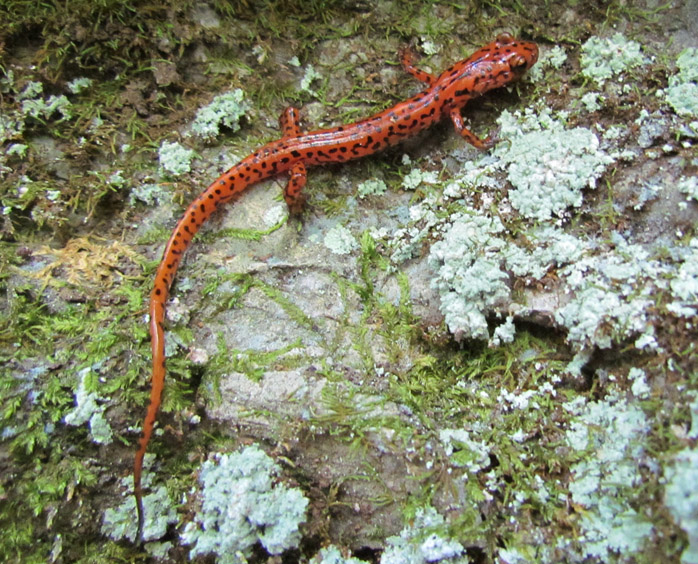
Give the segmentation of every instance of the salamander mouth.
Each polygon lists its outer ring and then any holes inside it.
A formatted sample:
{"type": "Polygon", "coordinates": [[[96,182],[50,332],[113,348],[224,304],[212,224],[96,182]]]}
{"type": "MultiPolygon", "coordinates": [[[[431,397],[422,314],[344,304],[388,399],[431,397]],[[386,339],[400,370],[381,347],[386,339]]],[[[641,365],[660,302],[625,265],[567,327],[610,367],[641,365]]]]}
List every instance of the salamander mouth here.
{"type": "Polygon", "coordinates": [[[510,70],[516,77],[520,77],[534,64],[535,60],[527,60],[524,56],[519,56],[514,58],[510,62],[510,70]]]}

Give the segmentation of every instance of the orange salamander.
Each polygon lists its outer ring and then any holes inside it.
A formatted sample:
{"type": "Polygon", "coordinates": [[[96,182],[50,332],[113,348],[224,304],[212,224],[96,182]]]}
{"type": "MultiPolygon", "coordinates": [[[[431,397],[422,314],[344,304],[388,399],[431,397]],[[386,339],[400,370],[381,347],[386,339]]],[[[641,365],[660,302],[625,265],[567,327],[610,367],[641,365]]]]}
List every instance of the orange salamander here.
{"type": "Polygon", "coordinates": [[[137,540],[141,539],[143,523],[143,509],[141,477],[145,453],[153,431],[161,401],[166,373],[165,362],[164,321],[168,294],[183,255],[203,223],[222,205],[234,199],[250,186],[264,179],[287,172],[291,175],[284,192],[285,201],[293,212],[300,210],[303,200],[301,191],[306,183],[308,166],[345,162],[377,153],[433,125],[448,116],[459,134],[477,148],[486,149],[495,145],[492,136],[482,141],[466,128],[461,111],[468,101],[488,91],[508,84],[517,79],[537,61],[538,49],[536,44],[514,39],[509,33],[503,33],[468,58],[455,64],[437,76],[414,67],[409,52],[403,51],[401,62],[406,71],[429,87],[410,98],[369,118],[350,124],[304,133],[300,131],[298,111],[289,107],[280,118],[282,137],[265,145],[221,175],[190,204],[177,224],[165,248],[162,260],[155,275],[154,286],[150,296],[150,329],[152,353],[152,374],[150,398],[134,463],[134,491],[138,515],[137,540]]]}

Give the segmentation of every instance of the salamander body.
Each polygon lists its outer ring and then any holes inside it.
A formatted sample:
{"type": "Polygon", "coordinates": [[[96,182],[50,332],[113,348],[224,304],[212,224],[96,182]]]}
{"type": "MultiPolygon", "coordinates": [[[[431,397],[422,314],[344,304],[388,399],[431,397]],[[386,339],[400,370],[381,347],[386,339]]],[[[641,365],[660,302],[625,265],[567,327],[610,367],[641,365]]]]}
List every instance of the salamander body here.
{"type": "Polygon", "coordinates": [[[300,131],[298,111],[289,107],[280,118],[282,137],[263,146],[221,175],[190,204],[179,221],[166,245],[162,260],[155,275],[154,286],[150,296],[150,328],[152,355],[151,394],[134,463],[134,491],[138,514],[138,539],[142,538],[143,510],[141,478],[144,456],[153,431],[161,401],[166,373],[165,360],[164,323],[168,294],[183,255],[201,226],[220,206],[236,198],[251,185],[273,176],[288,173],[290,177],[284,192],[285,200],[293,212],[299,210],[303,200],[301,192],[306,182],[307,167],[331,163],[342,163],[377,153],[449,117],[458,133],[477,148],[486,149],[495,143],[491,137],[481,140],[468,130],[464,124],[461,112],[466,103],[490,90],[509,84],[517,79],[537,61],[538,49],[535,43],[516,40],[505,32],[466,59],[455,64],[436,76],[416,68],[408,51],[404,51],[401,60],[406,71],[428,86],[425,90],[371,117],[349,124],[305,133],[300,131]]]}

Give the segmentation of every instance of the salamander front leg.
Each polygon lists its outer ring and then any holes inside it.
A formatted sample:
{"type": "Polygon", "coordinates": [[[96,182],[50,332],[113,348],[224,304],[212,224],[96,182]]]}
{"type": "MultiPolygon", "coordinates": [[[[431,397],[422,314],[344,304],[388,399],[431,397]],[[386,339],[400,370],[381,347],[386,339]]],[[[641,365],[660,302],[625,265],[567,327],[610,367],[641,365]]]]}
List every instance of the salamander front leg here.
{"type": "Polygon", "coordinates": [[[305,197],[302,193],[302,188],[306,185],[307,179],[307,171],[304,163],[297,163],[290,169],[290,178],[284,191],[284,198],[290,210],[291,214],[296,214],[300,212],[305,201],[305,197]]]}
{"type": "Polygon", "coordinates": [[[479,149],[484,150],[488,149],[494,146],[496,142],[496,138],[490,134],[486,139],[482,140],[465,127],[460,108],[455,108],[450,113],[450,117],[457,132],[472,145],[479,149]]]}
{"type": "MultiPolygon", "coordinates": [[[[306,185],[307,179],[307,171],[304,163],[300,162],[293,165],[290,171],[290,177],[284,192],[284,198],[292,214],[300,213],[305,199],[302,193],[302,188],[306,185]]],[[[282,133],[282,139],[293,138],[301,135],[299,120],[299,111],[293,107],[288,107],[279,118],[279,122],[282,133]]]]}
{"type": "Polygon", "coordinates": [[[279,123],[283,139],[287,138],[298,137],[301,133],[300,126],[299,113],[298,109],[289,106],[281,115],[279,118],[279,123]]]}
{"type": "Polygon", "coordinates": [[[400,55],[401,63],[405,71],[418,80],[427,84],[430,85],[436,81],[437,77],[422,70],[414,66],[413,61],[413,54],[409,48],[405,47],[400,50],[400,55]]]}

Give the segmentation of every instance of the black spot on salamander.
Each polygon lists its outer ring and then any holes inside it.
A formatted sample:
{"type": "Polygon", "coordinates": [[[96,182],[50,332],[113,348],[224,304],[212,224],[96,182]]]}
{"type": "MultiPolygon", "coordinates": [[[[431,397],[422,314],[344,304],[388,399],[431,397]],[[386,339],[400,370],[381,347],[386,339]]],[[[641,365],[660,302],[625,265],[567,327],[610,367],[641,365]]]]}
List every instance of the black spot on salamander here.
{"type": "Polygon", "coordinates": [[[328,154],[320,150],[317,151],[317,156],[323,158],[329,158],[328,154]]]}
{"type": "Polygon", "coordinates": [[[408,126],[404,124],[398,124],[398,126],[397,126],[399,130],[403,130],[408,128],[408,126]]]}
{"type": "Polygon", "coordinates": [[[307,151],[305,156],[309,158],[313,156],[314,152],[312,151],[307,151]]]}
{"type": "Polygon", "coordinates": [[[160,296],[162,292],[160,288],[156,288],[155,290],[155,294],[156,296],[160,296]]]}
{"type": "Polygon", "coordinates": [[[373,144],[372,149],[373,150],[377,151],[381,146],[381,143],[382,142],[378,141],[373,144]]]}
{"type": "Polygon", "coordinates": [[[344,127],[343,126],[339,126],[335,129],[339,132],[340,132],[344,131],[344,127]]]}
{"type": "MultiPolygon", "coordinates": [[[[220,195],[222,193],[220,189],[215,189],[215,193],[216,195],[220,195]]],[[[222,185],[224,185],[227,183],[221,182],[222,185]]]]}
{"type": "Polygon", "coordinates": [[[202,213],[205,213],[206,209],[204,204],[201,204],[199,208],[202,213]]]}
{"type": "Polygon", "coordinates": [[[339,149],[341,153],[346,153],[347,149],[347,147],[345,146],[341,146],[339,149]]]}
{"type": "Polygon", "coordinates": [[[244,172],[240,172],[238,176],[241,178],[244,178],[245,174],[244,172]]]}
{"type": "Polygon", "coordinates": [[[284,164],[288,163],[290,160],[290,158],[288,157],[285,157],[281,158],[281,163],[284,164]]]}
{"type": "Polygon", "coordinates": [[[266,169],[267,165],[267,162],[265,161],[264,160],[261,164],[261,168],[264,169],[266,169]]]}
{"type": "Polygon", "coordinates": [[[291,153],[291,155],[295,158],[301,157],[300,156],[300,152],[296,150],[292,150],[291,153]]]}
{"type": "Polygon", "coordinates": [[[470,94],[471,92],[471,90],[467,88],[464,89],[455,91],[455,96],[457,97],[466,96],[470,94]]]}
{"type": "Polygon", "coordinates": [[[337,147],[333,147],[328,150],[329,155],[330,154],[333,154],[337,152],[338,150],[338,148],[337,147]]]}

